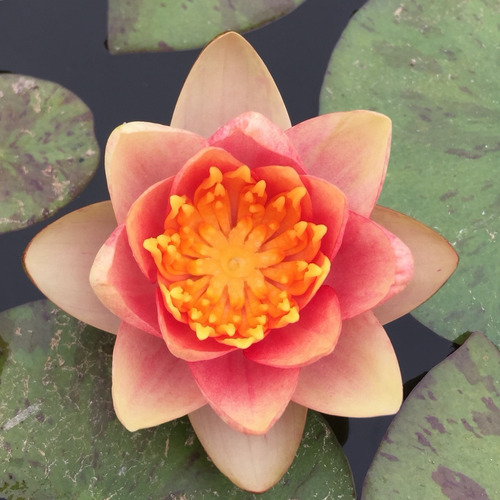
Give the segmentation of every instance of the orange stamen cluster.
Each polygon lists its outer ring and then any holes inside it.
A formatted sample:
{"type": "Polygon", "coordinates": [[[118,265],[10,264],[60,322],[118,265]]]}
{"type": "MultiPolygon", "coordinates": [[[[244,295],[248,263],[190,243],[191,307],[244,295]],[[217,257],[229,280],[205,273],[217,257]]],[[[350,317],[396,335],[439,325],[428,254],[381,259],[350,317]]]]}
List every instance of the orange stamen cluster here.
{"type": "Polygon", "coordinates": [[[158,269],[158,281],[166,307],[178,320],[186,322],[201,341],[210,337],[225,344],[243,348],[263,339],[268,331],[298,321],[301,297],[317,287],[329,271],[329,262],[320,251],[321,240],[326,232],[326,227],[301,220],[301,200],[308,194],[302,185],[267,199],[266,181],[253,179],[250,168],[243,166],[224,174],[216,167],[211,167],[208,178],[204,179],[196,190],[192,202],[187,196],[170,196],[170,211],[165,221],[164,234],[144,240],[144,246],[152,255],[158,269]]]}

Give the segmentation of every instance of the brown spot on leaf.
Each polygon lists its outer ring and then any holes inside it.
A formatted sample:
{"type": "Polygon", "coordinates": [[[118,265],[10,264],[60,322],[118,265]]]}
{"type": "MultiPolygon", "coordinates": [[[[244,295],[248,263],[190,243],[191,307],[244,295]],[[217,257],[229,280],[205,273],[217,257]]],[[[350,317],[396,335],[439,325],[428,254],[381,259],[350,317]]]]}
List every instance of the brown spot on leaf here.
{"type": "Polygon", "coordinates": [[[473,411],[473,419],[483,435],[496,435],[500,436],[500,409],[495,404],[492,398],[487,398],[483,397],[482,400],[488,411],[483,412],[473,411]]]}
{"type": "Polygon", "coordinates": [[[432,474],[432,478],[440,487],[443,494],[451,500],[491,500],[484,488],[471,478],[461,473],[440,465],[432,474]]]}
{"type": "Polygon", "coordinates": [[[465,429],[473,434],[474,434],[474,436],[478,438],[482,438],[482,436],[478,434],[468,421],[464,418],[462,418],[461,421],[465,429]]]}
{"type": "Polygon", "coordinates": [[[416,434],[419,444],[430,449],[433,453],[437,454],[437,453],[436,449],[432,446],[429,440],[420,432],[416,432],[415,434],[416,434]]]}
{"type": "Polygon", "coordinates": [[[453,191],[449,191],[440,196],[439,200],[441,201],[445,201],[450,198],[455,197],[458,193],[458,191],[456,190],[451,190],[453,191]]]}
{"type": "Polygon", "coordinates": [[[480,383],[491,393],[499,397],[500,395],[495,385],[494,378],[490,375],[484,376],[480,374],[478,367],[472,358],[471,359],[470,351],[467,345],[465,345],[455,353],[453,360],[456,366],[462,373],[465,377],[470,385],[475,385],[480,383]]]}
{"type": "Polygon", "coordinates": [[[471,159],[478,159],[482,157],[482,155],[477,153],[473,153],[461,148],[451,148],[445,151],[446,153],[464,158],[471,159]]]}
{"type": "Polygon", "coordinates": [[[379,455],[382,456],[388,460],[392,462],[399,461],[399,458],[391,454],[383,452],[380,452],[379,455]]]}
{"type": "Polygon", "coordinates": [[[431,425],[432,429],[436,430],[440,433],[446,433],[446,430],[444,426],[439,420],[438,418],[432,415],[427,415],[426,418],[427,422],[431,425]]]}

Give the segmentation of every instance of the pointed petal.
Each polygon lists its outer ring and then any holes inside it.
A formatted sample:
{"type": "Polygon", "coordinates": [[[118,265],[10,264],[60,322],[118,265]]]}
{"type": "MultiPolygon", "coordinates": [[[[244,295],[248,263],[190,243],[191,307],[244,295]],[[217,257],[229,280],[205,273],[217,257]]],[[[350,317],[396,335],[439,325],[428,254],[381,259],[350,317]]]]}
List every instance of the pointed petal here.
{"type": "Polygon", "coordinates": [[[118,418],[127,429],[131,431],[154,426],[178,418],[203,406],[206,402],[198,388],[185,362],[174,357],[168,350],[162,339],[141,331],[123,322],[118,332],[113,354],[112,377],[112,392],[114,408],[118,418]]]}
{"type": "Polygon", "coordinates": [[[111,202],[100,202],[70,213],[54,222],[38,233],[30,243],[24,254],[24,264],[29,277],[48,298],[69,314],[91,325],[109,332],[116,333],[121,320],[113,314],[102,304],[94,293],[89,282],[89,273],[96,254],[116,225],[111,202]]]}
{"type": "Polygon", "coordinates": [[[334,258],[340,247],[342,242],[342,236],[344,232],[349,213],[345,196],[337,187],[321,179],[309,176],[301,176],[302,181],[307,190],[312,201],[312,221],[316,224],[324,224],[327,228],[327,232],[321,242],[321,250],[330,260],[334,258]]]}
{"type": "Polygon", "coordinates": [[[446,239],[422,223],[403,214],[377,205],[371,217],[377,222],[399,237],[410,249],[414,260],[414,270],[412,279],[408,285],[403,291],[374,309],[374,313],[383,324],[393,320],[411,311],[430,297],[442,286],[455,270],[458,264],[458,255],[446,239]]]}
{"type": "Polygon", "coordinates": [[[175,129],[164,125],[144,122],[131,122],[120,126],[113,131],[108,140],[105,153],[105,164],[108,186],[116,217],[119,224],[123,223],[131,204],[149,187],[158,182],[176,174],[187,160],[206,145],[206,139],[187,131],[175,129]]]}
{"type": "Polygon", "coordinates": [[[156,305],[156,286],[150,283],[140,270],[131,252],[126,233],[125,226],[121,225],[117,227],[99,251],[90,271],[90,283],[95,293],[102,303],[118,317],[139,329],[160,337],[161,335],[158,324],[156,305]]]}
{"type": "Polygon", "coordinates": [[[216,413],[229,425],[238,431],[250,434],[263,434],[268,431],[284,411],[296,386],[299,369],[283,369],[265,366],[246,359],[241,351],[237,350],[226,355],[212,360],[188,363],[201,391],[216,413]]]}
{"type": "Polygon", "coordinates": [[[394,280],[396,268],[393,248],[389,239],[381,228],[374,222],[351,211],[346,226],[341,246],[336,256],[333,260],[330,272],[325,282],[335,290],[339,299],[343,318],[348,319],[372,308],[386,297],[394,280]]]}
{"type": "Polygon", "coordinates": [[[258,111],[283,129],[288,129],[291,125],[284,103],[273,79],[262,60],[253,48],[243,37],[232,31],[219,36],[205,48],[191,70],[179,96],[171,122],[172,126],[192,131],[208,138],[215,130],[243,112],[258,111]]]}
{"type": "Polygon", "coordinates": [[[216,131],[209,139],[210,145],[224,149],[250,168],[272,165],[279,165],[292,167],[300,173],[305,173],[301,163],[300,158],[292,143],[284,132],[276,125],[260,113],[248,112],[238,116],[216,131]]]}
{"type": "Polygon", "coordinates": [[[163,304],[163,299],[159,288],[157,291],[157,301],[159,325],[165,342],[170,351],[173,355],[186,361],[201,361],[213,359],[224,355],[236,349],[236,348],[220,343],[210,337],[202,341],[197,338],[195,333],[186,323],[176,320],[163,304]]]}
{"type": "Polygon", "coordinates": [[[170,195],[174,177],[171,177],[154,185],[145,191],[132,205],[127,216],[126,223],[126,229],[131,250],[137,264],[144,274],[152,282],[156,282],[157,276],[157,267],[149,251],[144,248],[143,243],[147,238],[156,237],[163,233],[164,229],[164,222],[168,211],[170,195]]]}
{"type": "Polygon", "coordinates": [[[388,117],[374,112],[361,110],[322,115],[303,122],[286,131],[301,156],[302,161],[309,174],[322,178],[335,185],[346,194],[350,210],[369,217],[379,195],[385,176],[389,155],[391,132],[391,122],[388,117]]]}
{"type": "Polygon", "coordinates": [[[307,414],[307,408],[291,402],[281,417],[266,434],[256,436],[238,432],[223,422],[211,408],[207,405],[194,412],[189,414],[190,421],[201,443],[212,460],[222,473],[240,488],[257,493],[265,491],[278,482],[288,469],[294,458],[302,437],[307,414]]]}
{"type": "Polygon", "coordinates": [[[331,353],[335,347],[340,333],[341,324],[340,309],[337,297],[330,287],[322,286],[310,303],[300,313],[300,321],[272,331],[261,341],[251,346],[243,352],[248,359],[262,364],[284,368],[298,367],[313,363],[322,357],[331,353]]]}
{"type": "Polygon", "coordinates": [[[402,403],[402,383],[397,359],[386,333],[371,311],[343,322],[342,331],[336,347],[332,354],[321,359],[317,362],[301,369],[298,384],[292,399],[300,404],[321,412],[340,416],[359,417],[369,417],[396,413],[402,403]]]}

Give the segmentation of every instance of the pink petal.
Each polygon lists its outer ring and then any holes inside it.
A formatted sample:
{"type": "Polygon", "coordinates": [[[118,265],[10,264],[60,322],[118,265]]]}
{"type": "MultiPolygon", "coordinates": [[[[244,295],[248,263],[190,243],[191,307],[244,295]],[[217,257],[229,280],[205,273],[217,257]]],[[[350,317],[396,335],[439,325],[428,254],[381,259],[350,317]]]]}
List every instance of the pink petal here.
{"type": "Polygon", "coordinates": [[[343,236],[349,213],[345,196],[337,187],[321,179],[309,176],[301,176],[302,181],[307,190],[312,201],[312,221],[316,224],[323,224],[327,227],[327,231],[321,242],[321,250],[331,261],[337,253],[341,245],[343,236]]]}
{"type": "Polygon", "coordinates": [[[362,215],[369,216],[379,195],[384,179],[388,161],[391,135],[391,121],[386,116],[369,111],[350,111],[352,112],[332,113],[316,117],[301,123],[286,131],[299,153],[303,163],[309,174],[322,178],[340,188],[347,196],[349,208],[362,215]]]}
{"type": "Polygon", "coordinates": [[[154,185],[144,192],[134,203],[131,207],[126,220],[126,229],[131,250],[134,257],[139,267],[144,274],[152,282],[156,282],[157,276],[157,267],[152,257],[150,252],[143,247],[144,240],[151,237],[156,237],[163,233],[164,229],[164,223],[169,206],[169,201],[173,180],[173,176],[154,185]]]}
{"type": "Polygon", "coordinates": [[[247,111],[258,111],[283,129],[289,128],[291,124],[284,103],[272,77],[261,59],[252,46],[236,33],[229,32],[219,36],[205,48],[191,70],[179,96],[170,125],[195,132],[207,138],[217,129],[238,115],[247,111]]]}
{"type": "Polygon", "coordinates": [[[301,369],[298,384],[292,399],[300,404],[321,412],[340,416],[359,417],[369,417],[395,413],[400,407],[402,400],[402,383],[397,359],[386,333],[371,311],[343,322],[342,331],[336,347],[332,354],[321,359],[317,362],[301,369]]]}
{"type": "Polygon", "coordinates": [[[108,201],[94,204],[70,213],[54,222],[38,233],[30,243],[24,255],[24,264],[29,277],[48,298],[69,314],[91,325],[109,332],[116,333],[121,320],[105,308],[94,293],[89,282],[89,273],[96,254],[116,225],[111,203],[108,201]]]}
{"type": "Polygon", "coordinates": [[[121,225],[117,227],[99,251],[90,272],[90,283],[95,293],[104,305],[118,317],[137,328],[161,337],[157,319],[156,302],[156,286],[151,284],[141,272],[131,252],[127,237],[125,226],[121,225]]]}
{"type": "Polygon", "coordinates": [[[251,168],[262,166],[275,165],[290,166],[300,173],[304,173],[299,156],[293,145],[281,128],[276,125],[261,114],[254,112],[248,112],[238,116],[216,131],[209,139],[209,145],[222,148],[226,150],[243,163],[251,168]]]}
{"type": "Polygon", "coordinates": [[[264,339],[244,351],[245,356],[250,360],[270,366],[285,368],[298,367],[313,363],[322,357],[331,353],[335,347],[340,333],[341,325],[340,309],[336,295],[330,287],[322,286],[310,303],[300,311],[300,319],[298,323],[290,324],[285,327],[271,331],[264,339]]]}
{"type": "Polygon", "coordinates": [[[105,163],[108,186],[116,217],[119,224],[123,223],[131,204],[138,198],[141,193],[154,184],[176,174],[187,160],[206,145],[205,139],[193,133],[158,124],[142,122],[131,122],[120,126],[113,131],[108,140],[105,153],[105,163]]]}
{"type": "Polygon", "coordinates": [[[235,169],[242,165],[242,162],[233,157],[231,154],[222,149],[213,147],[207,147],[191,158],[176,176],[172,188],[172,194],[185,195],[192,199],[196,189],[203,180],[209,176],[209,169],[214,166],[223,172],[230,171],[235,169]]]}
{"type": "Polygon", "coordinates": [[[114,407],[118,418],[127,429],[131,431],[154,426],[178,418],[203,406],[206,402],[198,388],[185,362],[171,355],[162,339],[143,332],[123,322],[118,332],[113,354],[112,377],[112,392],[114,407]]]}
{"type": "Polygon", "coordinates": [[[381,302],[381,304],[403,291],[410,281],[413,275],[413,257],[411,251],[405,243],[392,233],[382,226],[380,226],[384,231],[392,245],[395,258],[396,270],[394,280],[386,296],[381,302]]]}
{"type": "Polygon", "coordinates": [[[350,318],[372,308],[386,297],[394,281],[396,268],[393,248],[389,239],[381,228],[374,222],[350,211],[341,246],[336,256],[333,260],[331,269],[325,283],[331,286],[337,294],[344,319],[350,318]]]}
{"type": "Polygon", "coordinates": [[[374,309],[375,314],[382,323],[387,323],[411,311],[431,296],[442,286],[455,270],[458,264],[458,256],[452,246],[439,234],[420,222],[405,215],[384,207],[376,206],[372,215],[373,219],[396,235],[410,248],[414,261],[414,272],[409,285],[400,293],[374,309]]]}
{"type": "Polygon", "coordinates": [[[246,359],[240,349],[213,360],[188,363],[191,370],[203,394],[220,418],[237,431],[252,434],[265,434],[284,412],[297,383],[299,369],[280,369],[259,364],[246,359]]]}
{"type": "Polygon", "coordinates": [[[197,338],[195,332],[185,323],[174,318],[170,312],[164,306],[161,292],[158,288],[157,293],[157,301],[159,325],[165,342],[170,351],[173,355],[186,361],[201,361],[213,359],[224,355],[236,349],[236,348],[220,343],[212,338],[208,338],[202,341],[197,338]]]}
{"type": "Polygon", "coordinates": [[[190,421],[198,437],[210,458],[223,474],[240,488],[257,493],[265,491],[273,486],[286,473],[294,458],[300,443],[307,416],[307,409],[302,406],[290,403],[283,414],[265,435],[251,435],[238,432],[223,422],[211,408],[207,405],[194,412],[189,414],[190,421]]]}
{"type": "MultiPolygon", "coordinates": [[[[252,176],[257,180],[264,180],[266,183],[266,193],[269,201],[274,196],[291,191],[294,187],[305,186],[301,179],[305,176],[302,176],[295,170],[286,166],[272,165],[268,166],[258,167],[252,170],[252,176]]],[[[311,201],[308,197],[304,197],[301,201],[302,214],[311,217],[311,201]]]]}

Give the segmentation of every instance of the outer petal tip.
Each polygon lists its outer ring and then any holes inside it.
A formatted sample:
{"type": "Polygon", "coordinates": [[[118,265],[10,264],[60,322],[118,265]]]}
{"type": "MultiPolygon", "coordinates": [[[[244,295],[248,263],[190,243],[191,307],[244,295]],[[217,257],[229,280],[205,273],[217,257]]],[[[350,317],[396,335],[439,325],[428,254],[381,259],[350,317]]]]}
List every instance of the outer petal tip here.
{"type": "Polygon", "coordinates": [[[238,432],[223,422],[208,405],[190,414],[189,418],[197,435],[205,450],[219,470],[240,488],[257,493],[264,492],[278,482],[288,469],[294,458],[301,440],[307,414],[307,408],[291,402],[281,417],[266,434],[256,436],[238,432]]]}
{"type": "Polygon", "coordinates": [[[185,362],[171,355],[162,339],[141,331],[123,322],[118,333],[113,353],[112,384],[113,403],[117,417],[128,430],[132,431],[157,425],[178,418],[203,406],[206,402],[193,379],[185,362]]]}
{"type": "Polygon", "coordinates": [[[370,311],[343,322],[342,331],[337,345],[332,354],[321,359],[314,364],[302,368],[296,390],[292,399],[298,403],[324,413],[353,417],[370,417],[395,413],[400,407],[402,400],[402,382],[398,362],[386,332],[370,311]]]}
{"type": "Polygon", "coordinates": [[[116,226],[111,204],[107,201],[85,207],[60,218],[38,233],[30,243],[24,254],[24,266],[29,277],[46,296],[66,312],[82,321],[109,332],[116,333],[121,320],[103,306],[94,293],[89,282],[89,276],[94,257],[106,239],[116,226]]]}
{"type": "Polygon", "coordinates": [[[223,125],[239,114],[250,110],[259,112],[283,129],[288,129],[291,125],[284,103],[273,79],[261,58],[249,43],[240,35],[234,32],[228,32],[217,37],[203,50],[188,76],[180,94],[173,114],[171,125],[198,133],[207,138],[219,127],[223,125]]]}
{"type": "Polygon", "coordinates": [[[381,206],[376,206],[372,215],[372,219],[395,235],[406,244],[411,251],[414,260],[413,275],[407,286],[399,293],[374,309],[375,314],[382,323],[388,323],[413,310],[437,292],[454,272],[458,264],[459,259],[457,253],[446,239],[424,224],[401,213],[381,206]]]}

